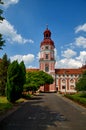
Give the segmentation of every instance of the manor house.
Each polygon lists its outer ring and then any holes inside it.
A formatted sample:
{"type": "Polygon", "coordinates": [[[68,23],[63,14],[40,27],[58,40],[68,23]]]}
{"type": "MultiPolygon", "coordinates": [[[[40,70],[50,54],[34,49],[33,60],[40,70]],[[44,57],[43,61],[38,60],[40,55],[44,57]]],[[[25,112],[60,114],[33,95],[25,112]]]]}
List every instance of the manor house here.
{"type": "Polygon", "coordinates": [[[44,38],[42,42],[40,44],[40,54],[39,65],[39,69],[27,69],[27,71],[37,71],[42,70],[47,73],[53,76],[54,80],[54,83],[50,85],[46,84],[48,85],[42,86],[40,87],[40,91],[45,92],[54,92],[59,91],[61,93],[74,93],[76,92],[75,88],[75,84],[79,77],[80,77],[84,70],[86,70],[86,65],[84,65],[80,68],[75,69],[74,67],[74,69],[70,68],[71,69],[65,68],[61,69],[59,68],[55,68],[55,56],[54,52],[55,46],[54,42],[51,38],[51,32],[47,27],[46,30],[44,32],[44,38]]]}

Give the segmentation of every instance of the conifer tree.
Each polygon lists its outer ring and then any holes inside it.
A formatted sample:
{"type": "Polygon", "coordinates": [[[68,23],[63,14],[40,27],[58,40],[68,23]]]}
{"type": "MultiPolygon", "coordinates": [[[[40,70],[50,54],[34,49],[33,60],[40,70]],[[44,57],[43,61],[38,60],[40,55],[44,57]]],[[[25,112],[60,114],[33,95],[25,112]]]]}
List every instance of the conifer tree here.
{"type": "Polygon", "coordinates": [[[26,80],[26,70],[24,62],[22,61],[20,64],[21,73],[20,77],[21,75],[21,85],[23,86],[25,84],[26,80]]]}
{"type": "Polygon", "coordinates": [[[7,73],[8,67],[10,63],[10,60],[8,58],[6,53],[5,53],[2,58],[1,62],[0,63],[0,95],[5,95],[6,84],[7,80],[7,73]]]}
{"type": "Polygon", "coordinates": [[[9,66],[7,76],[7,87],[6,92],[8,101],[13,102],[14,102],[20,98],[22,94],[23,89],[23,85],[25,81],[24,72],[26,70],[22,69],[24,68],[24,64],[23,61],[20,65],[18,62],[19,61],[13,61],[9,66]]]}

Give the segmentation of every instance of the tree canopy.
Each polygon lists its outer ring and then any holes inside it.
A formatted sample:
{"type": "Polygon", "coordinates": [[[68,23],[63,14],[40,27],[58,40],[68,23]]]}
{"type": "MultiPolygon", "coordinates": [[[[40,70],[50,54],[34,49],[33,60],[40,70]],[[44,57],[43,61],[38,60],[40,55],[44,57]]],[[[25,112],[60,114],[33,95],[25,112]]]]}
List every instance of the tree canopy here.
{"type": "Polygon", "coordinates": [[[82,75],[79,79],[76,84],[76,90],[79,91],[86,91],[86,71],[84,71],[82,75]]]}
{"type": "Polygon", "coordinates": [[[24,85],[24,89],[27,91],[37,91],[38,90],[40,86],[47,84],[52,84],[54,80],[51,75],[48,74],[42,71],[38,71],[34,72],[28,72],[26,75],[26,84],[24,85]]]}

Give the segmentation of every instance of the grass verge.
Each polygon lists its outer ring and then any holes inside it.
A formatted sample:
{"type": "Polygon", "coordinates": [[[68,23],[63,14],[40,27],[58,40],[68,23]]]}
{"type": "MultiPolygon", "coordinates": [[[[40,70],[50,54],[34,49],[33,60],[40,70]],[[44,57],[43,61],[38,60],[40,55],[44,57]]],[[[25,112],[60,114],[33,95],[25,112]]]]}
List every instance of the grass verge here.
{"type": "Polygon", "coordinates": [[[69,95],[71,94],[66,94],[65,97],[66,97],[84,106],[85,108],[86,106],[86,93],[76,93],[78,94],[69,95]]]}
{"type": "Polygon", "coordinates": [[[26,101],[26,99],[22,98],[21,98],[18,100],[13,104],[8,101],[6,97],[2,96],[0,96],[0,114],[3,114],[7,111],[11,109],[15,106],[19,105],[21,103],[26,101]]]}
{"type": "Polygon", "coordinates": [[[7,98],[2,96],[0,96],[0,114],[5,112],[7,110],[12,108],[13,106],[13,104],[8,102],[7,98]]]}

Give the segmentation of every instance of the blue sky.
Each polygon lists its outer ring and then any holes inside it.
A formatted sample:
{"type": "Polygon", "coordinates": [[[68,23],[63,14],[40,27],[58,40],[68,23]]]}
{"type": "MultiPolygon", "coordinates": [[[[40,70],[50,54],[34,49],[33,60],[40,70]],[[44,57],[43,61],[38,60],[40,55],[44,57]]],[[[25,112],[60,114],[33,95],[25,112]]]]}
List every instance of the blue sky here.
{"type": "Polygon", "coordinates": [[[86,59],[86,0],[3,0],[4,4],[4,5],[0,8],[4,10],[3,17],[4,15],[5,19],[1,24],[0,22],[0,33],[2,33],[5,40],[5,47],[3,47],[3,50],[0,50],[0,57],[1,57],[6,53],[11,60],[12,61],[17,59],[20,62],[22,60],[24,61],[27,68],[34,67],[40,68],[39,67],[40,44],[43,39],[43,32],[44,32],[46,28],[46,24],[48,24],[48,27],[52,33],[52,40],[54,41],[55,45],[56,68],[76,68],[80,67],[85,63],[86,59]]]}

